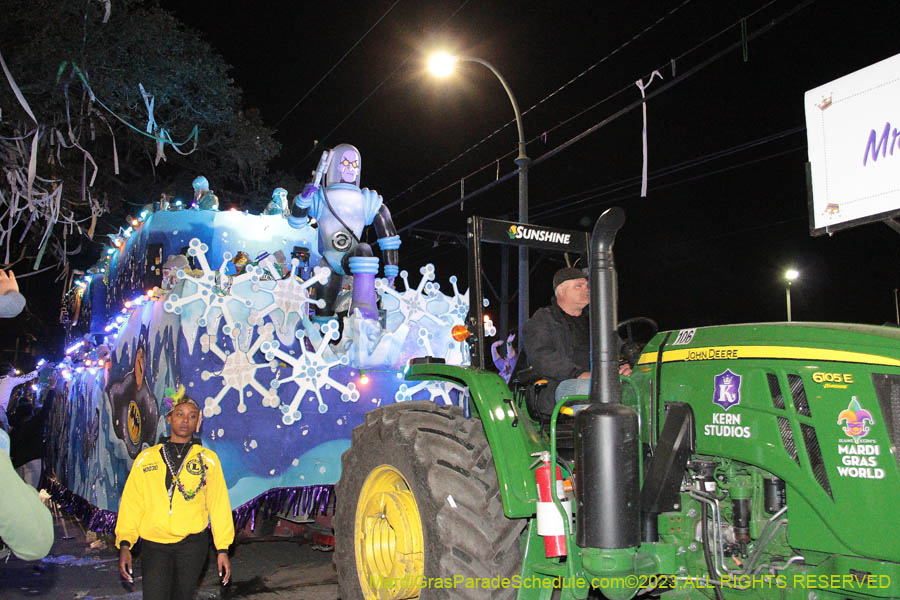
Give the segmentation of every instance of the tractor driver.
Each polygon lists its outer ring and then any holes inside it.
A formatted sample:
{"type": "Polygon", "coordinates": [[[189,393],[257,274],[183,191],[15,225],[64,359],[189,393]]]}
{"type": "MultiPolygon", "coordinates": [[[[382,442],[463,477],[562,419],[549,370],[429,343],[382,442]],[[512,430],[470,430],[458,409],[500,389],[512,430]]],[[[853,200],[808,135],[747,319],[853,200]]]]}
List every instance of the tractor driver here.
{"type": "MultiPolygon", "coordinates": [[[[540,377],[548,380],[548,385],[538,392],[535,409],[543,416],[549,416],[560,398],[570,395],[587,395],[590,390],[590,334],[588,313],[585,309],[591,300],[587,276],[583,270],[575,268],[562,268],[555,273],[553,279],[554,296],[549,306],[538,309],[522,328],[522,340],[528,363],[540,377]]],[[[625,363],[619,366],[619,374],[631,375],[631,367],[625,363]]]]}

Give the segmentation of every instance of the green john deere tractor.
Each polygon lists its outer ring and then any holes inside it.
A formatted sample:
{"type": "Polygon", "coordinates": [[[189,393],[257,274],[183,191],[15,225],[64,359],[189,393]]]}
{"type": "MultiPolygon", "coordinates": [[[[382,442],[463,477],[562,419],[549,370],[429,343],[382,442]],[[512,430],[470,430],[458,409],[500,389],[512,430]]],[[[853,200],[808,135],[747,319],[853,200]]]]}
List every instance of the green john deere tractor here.
{"type": "MultiPolygon", "coordinates": [[[[590,239],[591,395],[562,399],[548,424],[535,421],[501,377],[482,368],[480,302],[471,302],[472,362],[470,369],[424,360],[410,366],[406,379],[451,381],[468,387],[468,406],[463,409],[424,402],[394,404],[374,410],[354,432],[337,489],[335,558],[343,600],[362,598],[562,598],[660,596],[667,598],[900,598],[900,496],[900,330],[884,327],[821,323],[790,323],[719,326],[658,333],[642,350],[631,377],[619,377],[613,242],[625,216],[619,208],[602,214],[590,239]],[[569,431],[574,444],[566,444],[556,429],[569,431]]],[[[484,223],[476,219],[472,236],[477,251],[484,223]]],[[[479,277],[470,277],[474,299],[480,298],[479,277]]],[[[549,233],[531,240],[561,241],[549,233]]]]}

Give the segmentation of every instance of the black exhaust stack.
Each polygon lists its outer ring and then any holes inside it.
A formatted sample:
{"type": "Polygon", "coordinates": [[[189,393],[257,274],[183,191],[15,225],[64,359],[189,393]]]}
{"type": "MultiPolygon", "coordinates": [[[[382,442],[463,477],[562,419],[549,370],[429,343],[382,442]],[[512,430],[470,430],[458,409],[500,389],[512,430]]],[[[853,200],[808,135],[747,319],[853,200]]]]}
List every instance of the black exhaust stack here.
{"type": "Polygon", "coordinates": [[[598,219],[593,230],[590,243],[590,300],[589,311],[591,334],[590,346],[591,354],[591,381],[590,402],[595,403],[619,404],[621,400],[618,366],[619,338],[616,331],[617,317],[617,303],[616,274],[613,257],[613,247],[616,234],[625,222],[625,214],[621,208],[615,207],[604,212],[598,219]]]}
{"type": "Polygon", "coordinates": [[[589,398],[591,405],[578,413],[575,419],[576,526],[576,540],[579,547],[608,549],[634,547],[640,544],[638,461],[638,420],[634,410],[621,404],[621,386],[618,373],[619,338],[616,331],[617,309],[616,276],[612,251],[615,237],[625,220],[624,210],[616,207],[606,210],[596,222],[591,239],[590,274],[591,389],[589,398]]]}

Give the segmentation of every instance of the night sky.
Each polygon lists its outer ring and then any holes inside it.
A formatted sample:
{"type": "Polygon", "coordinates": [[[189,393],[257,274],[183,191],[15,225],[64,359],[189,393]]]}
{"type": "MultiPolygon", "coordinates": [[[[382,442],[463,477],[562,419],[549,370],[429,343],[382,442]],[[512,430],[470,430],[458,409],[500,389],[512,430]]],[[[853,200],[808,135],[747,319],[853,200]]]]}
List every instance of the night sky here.
{"type": "MultiPolygon", "coordinates": [[[[882,323],[895,320],[894,288],[900,287],[900,235],[880,222],[821,237],[810,237],[804,167],[807,157],[803,92],[900,52],[900,7],[894,2],[783,1],[539,2],[385,0],[362,3],[171,1],[161,3],[196,30],[232,65],[234,82],[244,90],[246,107],[257,107],[284,147],[274,166],[305,182],[323,147],[348,141],[362,150],[362,184],[382,193],[404,238],[400,261],[416,283],[420,266],[433,261],[443,290],[451,273],[465,281],[465,246],[458,243],[470,214],[515,220],[517,211],[516,177],[471,200],[409,227],[459,197],[461,177],[468,193],[513,170],[517,137],[511,105],[495,76],[478,64],[464,62],[449,80],[436,80],[424,71],[425,57],[435,47],[486,59],[506,77],[523,111],[528,154],[535,162],[530,173],[530,214],[535,224],[586,230],[608,206],[623,206],[628,216],[615,247],[619,271],[620,319],[643,314],[657,319],[663,329],[785,319],[784,269],[795,266],[802,274],[791,290],[794,320],[882,323]],[[640,100],[635,81],[658,69],[661,75],[646,91],[676,82],[648,101],[649,196],[640,198],[642,112],[636,107],[548,159],[540,157],[640,100]],[[741,48],[741,18],[751,39],[741,48]]],[[[548,301],[552,271],[563,265],[561,255],[532,253],[532,311],[548,301]]],[[[496,247],[487,249],[486,277],[497,283],[499,271],[496,247]]],[[[211,183],[226,203],[229,194],[211,183]]]]}

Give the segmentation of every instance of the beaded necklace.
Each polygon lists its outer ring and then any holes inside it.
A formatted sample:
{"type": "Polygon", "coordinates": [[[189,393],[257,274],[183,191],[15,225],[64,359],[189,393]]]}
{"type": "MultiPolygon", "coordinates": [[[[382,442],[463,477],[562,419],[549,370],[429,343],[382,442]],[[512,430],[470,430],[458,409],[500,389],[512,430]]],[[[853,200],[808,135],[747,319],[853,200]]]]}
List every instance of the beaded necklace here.
{"type": "Polygon", "coordinates": [[[176,487],[186,501],[193,499],[205,484],[207,469],[202,457],[202,452],[197,455],[198,460],[200,464],[200,480],[196,488],[191,491],[187,491],[180,480],[178,476],[183,468],[187,461],[187,457],[179,468],[177,474],[171,463],[164,448],[162,452],[164,461],[172,476],[174,485],[169,488],[169,514],[172,515],[172,507],[174,491],[176,487]]]}

